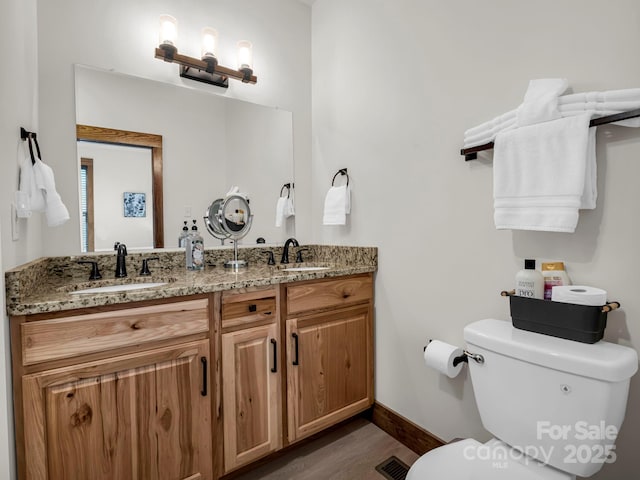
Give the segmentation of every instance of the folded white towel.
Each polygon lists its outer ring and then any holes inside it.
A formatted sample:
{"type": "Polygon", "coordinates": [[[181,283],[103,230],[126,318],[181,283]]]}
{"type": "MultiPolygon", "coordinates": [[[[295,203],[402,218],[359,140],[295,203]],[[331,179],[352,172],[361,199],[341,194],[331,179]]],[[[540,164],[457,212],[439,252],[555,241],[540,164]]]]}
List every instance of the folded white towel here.
{"type": "Polygon", "coordinates": [[[346,215],[350,213],[350,188],[346,185],[340,186],[332,186],[329,190],[325,198],[323,221],[324,225],[346,225],[346,215]]]}
{"type": "Polygon", "coordinates": [[[43,192],[45,204],[45,212],[48,226],[58,226],[63,224],[70,218],[69,213],[60,196],[56,190],[53,170],[47,165],[37,158],[33,168],[34,177],[36,188],[43,192]]]}
{"type": "Polygon", "coordinates": [[[579,115],[519,128],[498,134],[495,144],[493,164],[494,186],[495,228],[565,232],[573,232],[577,224],[579,208],[595,208],[595,136],[589,129],[590,114],[579,115]]]}
{"type": "Polygon", "coordinates": [[[557,119],[561,117],[558,107],[558,97],[568,89],[568,81],[565,79],[536,79],[530,81],[523,103],[516,109],[516,124],[520,127],[557,119]]]}

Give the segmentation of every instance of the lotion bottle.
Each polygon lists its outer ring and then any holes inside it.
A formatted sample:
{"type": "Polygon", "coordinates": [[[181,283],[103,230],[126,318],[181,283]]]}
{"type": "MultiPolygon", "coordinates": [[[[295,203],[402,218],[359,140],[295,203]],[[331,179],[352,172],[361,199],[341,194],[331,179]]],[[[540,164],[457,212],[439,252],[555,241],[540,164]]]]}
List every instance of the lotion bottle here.
{"type": "Polygon", "coordinates": [[[186,267],[190,270],[200,270],[204,269],[204,248],[203,237],[199,234],[196,223],[194,218],[191,233],[187,238],[186,245],[186,267]]]}
{"type": "Polygon", "coordinates": [[[544,300],[551,300],[552,296],[552,290],[553,286],[557,286],[570,285],[571,283],[569,278],[565,270],[563,262],[553,262],[549,263],[542,263],[542,273],[544,280],[544,300]]]}
{"type": "Polygon", "coordinates": [[[535,259],[526,259],[524,262],[524,269],[519,271],[516,275],[515,279],[516,285],[516,295],[529,298],[544,299],[544,279],[542,274],[536,270],[535,259]]]}

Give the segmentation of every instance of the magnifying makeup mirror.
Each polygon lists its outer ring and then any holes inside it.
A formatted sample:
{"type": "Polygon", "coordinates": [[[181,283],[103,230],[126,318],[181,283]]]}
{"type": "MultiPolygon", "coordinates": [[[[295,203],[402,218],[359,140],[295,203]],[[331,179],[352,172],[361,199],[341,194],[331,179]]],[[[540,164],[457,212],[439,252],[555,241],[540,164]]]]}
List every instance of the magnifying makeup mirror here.
{"type": "Polygon", "coordinates": [[[247,235],[251,227],[253,217],[249,203],[248,197],[240,193],[233,193],[224,198],[215,199],[207,210],[204,219],[207,230],[213,236],[221,240],[228,239],[232,240],[234,245],[234,258],[225,262],[224,267],[237,269],[247,266],[247,262],[243,260],[238,260],[238,240],[247,235]]]}

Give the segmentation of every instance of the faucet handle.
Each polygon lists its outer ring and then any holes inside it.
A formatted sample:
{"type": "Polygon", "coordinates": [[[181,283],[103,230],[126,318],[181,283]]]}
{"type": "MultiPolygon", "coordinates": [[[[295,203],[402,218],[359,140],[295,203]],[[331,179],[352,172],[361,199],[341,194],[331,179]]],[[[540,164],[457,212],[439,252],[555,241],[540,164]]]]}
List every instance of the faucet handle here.
{"type": "Polygon", "coordinates": [[[127,255],[127,249],[125,244],[119,242],[115,242],[114,247],[114,251],[116,251],[119,253],[117,254],[127,255]]]}
{"type": "Polygon", "coordinates": [[[302,252],[307,252],[311,250],[307,247],[302,247],[304,248],[299,248],[296,253],[296,263],[303,263],[304,261],[302,256],[302,252]]]}
{"type": "Polygon", "coordinates": [[[267,264],[270,265],[275,265],[275,260],[273,251],[269,250],[263,250],[262,253],[268,254],[268,259],[267,264]]]}
{"type": "Polygon", "coordinates": [[[98,280],[102,278],[102,276],[99,270],[97,261],[78,261],[75,263],[82,264],[90,264],[92,265],[92,269],[90,275],[89,280],[98,280]]]}
{"type": "Polygon", "coordinates": [[[148,267],[148,262],[151,261],[155,260],[159,260],[159,257],[149,257],[151,258],[146,258],[142,260],[142,265],[141,270],[139,274],[141,276],[149,276],[152,274],[151,273],[148,267]]]}

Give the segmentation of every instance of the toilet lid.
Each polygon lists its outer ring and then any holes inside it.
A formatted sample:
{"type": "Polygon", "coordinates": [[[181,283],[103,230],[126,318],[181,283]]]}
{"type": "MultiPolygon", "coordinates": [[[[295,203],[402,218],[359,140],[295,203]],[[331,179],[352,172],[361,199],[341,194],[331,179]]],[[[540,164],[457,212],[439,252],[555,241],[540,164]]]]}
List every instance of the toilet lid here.
{"type": "Polygon", "coordinates": [[[434,449],[421,457],[413,464],[405,480],[436,480],[441,479],[458,480],[571,480],[575,477],[543,464],[518,452],[502,442],[494,439],[484,444],[472,439],[467,439],[434,449]]]}

